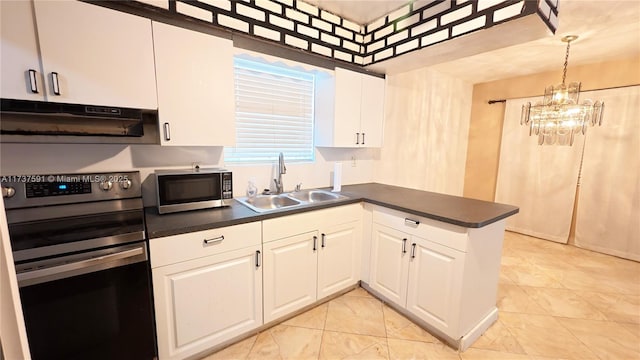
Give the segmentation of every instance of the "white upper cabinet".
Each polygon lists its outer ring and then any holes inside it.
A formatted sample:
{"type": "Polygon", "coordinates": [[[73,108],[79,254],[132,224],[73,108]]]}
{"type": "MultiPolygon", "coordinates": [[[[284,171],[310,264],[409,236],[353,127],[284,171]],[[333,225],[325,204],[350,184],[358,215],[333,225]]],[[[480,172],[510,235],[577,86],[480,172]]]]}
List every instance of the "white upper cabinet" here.
{"type": "Polygon", "coordinates": [[[33,14],[33,3],[29,1],[0,1],[0,33],[1,41],[0,56],[1,98],[45,101],[44,84],[38,54],[36,29],[33,14]]]}
{"type": "Polygon", "coordinates": [[[2,4],[2,62],[2,97],[20,99],[153,109],[157,108],[151,27],[151,20],[77,1],[37,1],[33,2],[36,28],[27,13],[32,3],[24,1],[19,4],[2,4]],[[34,97],[32,89],[33,79],[37,85],[38,95],[34,97]],[[40,59],[34,51],[34,44],[39,44],[40,59]],[[13,59],[4,67],[5,59],[13,59]],[[14,45],[8,41],[17,41],[14,45]]]}
{"type": "Polygon", "coordinates": [[[384,97],[385,79],[339,68],[335,68],[335,79],[319,79],[319,88],[334,90],[335,98],[330,101],[319,101],[317,105],[323,107],[333,107],[333,113],[324,109],[320,109],[315,113],[318,114],[316,144],[318,146],[355,148],[359,147],[381,147],[383,139],[384,97]]]}
{"type": "Polygon", "coordinates": [[[209,35],[161,23],[153,22],[153,39],[155,55],[159,120],[162,145],[173,146],[230,146],[235,144],[235,127],[233,57],[233,45],[231,40],[219,38],[209,35]]]}
{"type": "Polygon", "coordinates": [[[383,132],[385,80],[381,78],[361,74],[362,80],[360,130],[361,134],[360,145],[366,147],[381,147],[383,143],[383,132]]]}

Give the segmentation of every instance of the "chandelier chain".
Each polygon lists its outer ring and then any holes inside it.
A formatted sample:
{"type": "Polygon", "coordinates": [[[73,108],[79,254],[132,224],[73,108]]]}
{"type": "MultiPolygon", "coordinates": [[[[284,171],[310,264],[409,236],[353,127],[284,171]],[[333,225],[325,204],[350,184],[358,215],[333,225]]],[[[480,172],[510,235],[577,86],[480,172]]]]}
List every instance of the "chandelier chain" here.
{"type": "Polygon", "coordinates": [[[563,75],[562,80],[562,84],[565,84],[566,75],[567,71],[569,54],[570,46],[570,42],[572,41],[567,41],[567,46],[564,64],[563,75]]]}

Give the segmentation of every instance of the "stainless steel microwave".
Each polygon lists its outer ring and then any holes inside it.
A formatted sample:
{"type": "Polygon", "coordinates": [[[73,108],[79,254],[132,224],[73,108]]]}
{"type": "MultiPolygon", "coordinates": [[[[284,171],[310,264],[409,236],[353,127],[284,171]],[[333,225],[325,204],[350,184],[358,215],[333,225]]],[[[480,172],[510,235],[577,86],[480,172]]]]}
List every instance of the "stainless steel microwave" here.
{"type": "Polygon", "coordinates": [[[228,206],[233,197],[232,182],[232,172],[222,169],[202,169],[198,171],[186,171],[156,170],[155,175],[157,191],[157,202],[158,212],[161,214],[199,209],[228,206]]]}

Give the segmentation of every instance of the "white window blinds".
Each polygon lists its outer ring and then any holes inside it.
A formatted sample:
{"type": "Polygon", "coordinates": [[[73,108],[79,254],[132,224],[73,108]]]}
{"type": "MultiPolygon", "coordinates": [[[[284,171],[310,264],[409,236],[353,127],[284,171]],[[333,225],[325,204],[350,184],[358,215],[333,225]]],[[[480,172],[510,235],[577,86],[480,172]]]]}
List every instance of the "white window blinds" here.
{"type": "Polygon", "coordinates": [[[314,94],[314,73],[294,70],[239,58],[235,58],[234,63],[236,134],[236,147],[224,147],[225,163],[247,164],[272,163],[277,160],[279,152],[283,152],[287,162],[305,162],[314,160],[313,134],[314,94]]]}

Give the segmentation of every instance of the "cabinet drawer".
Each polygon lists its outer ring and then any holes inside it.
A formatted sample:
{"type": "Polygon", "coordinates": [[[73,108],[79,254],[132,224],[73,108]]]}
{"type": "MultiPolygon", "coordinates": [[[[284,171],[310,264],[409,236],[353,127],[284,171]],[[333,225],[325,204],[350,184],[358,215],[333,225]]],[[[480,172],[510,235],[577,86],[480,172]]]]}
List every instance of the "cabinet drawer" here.
{"type": "Polygon", "coordinates": [[[466,228],[398,211],[382,207],[375,206],[373,212],[373,222],[390,227],[409,234],[414,235],[450,248],[465,252],[467,248],[467,241],[468,237],[466,228]]]}
{"type": "Polygon", "coordinates": [[[263,242],[267,242],[292,236],[334,225],[338,225],[362,219],[362,205],[358,203],[319,210],[276,218],[263,221],[263,242]]]}
{"type": "Polygon", "coordinates": [[[261,222],[250,223],[196,232],[195,232],[160,238],[150,240],[150,251],[151,267],[154,268],[179,262],[222,253],[247,247],[261,244],[261,222]]]}

